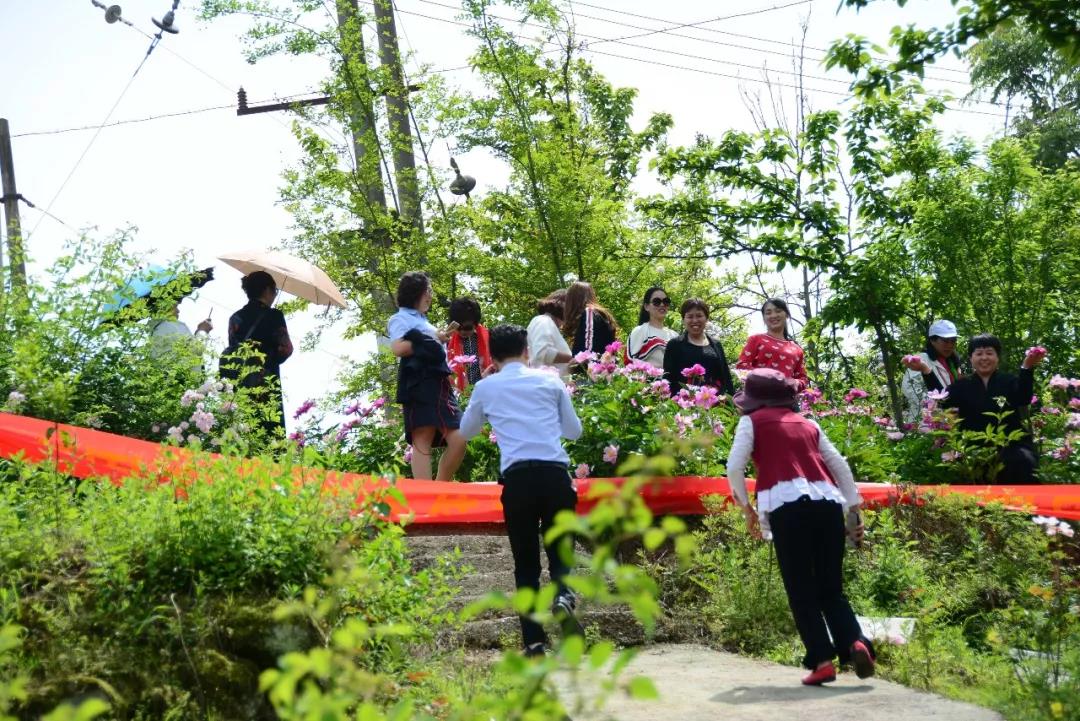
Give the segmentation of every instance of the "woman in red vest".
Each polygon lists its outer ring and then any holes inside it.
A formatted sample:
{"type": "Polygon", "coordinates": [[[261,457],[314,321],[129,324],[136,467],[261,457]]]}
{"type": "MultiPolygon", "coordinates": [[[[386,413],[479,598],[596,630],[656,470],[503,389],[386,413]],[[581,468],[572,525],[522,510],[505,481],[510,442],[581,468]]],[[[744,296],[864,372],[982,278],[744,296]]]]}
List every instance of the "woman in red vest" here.
{"type": "Polygon", "coordinates": [[[726,466],[732,494],[743,509],[751,535],[772,539],[795,624],[807,651],[802,664],[812,672],[801,681],[806,685],[818,685],[836,680],[835,656],[842,663],[852,662],[860,679],[874,673],[874,654],[870,641],[865,638],[842,587],[845,534],[858,544],[864,532],[858,514],[862,502],[849,467],[817,424],[795,412],[799,382],[772,368],[753,369],[745,378],[743,390],[734,396],[734,403],[742,413],[726,466]],[[745,466],[752,457],[756,470],[756,511],[750,502],[745,485],[745,466]],[[845,529],[844,507],[850,515],[845,529]]]}
{"type": "Polygon", "coordinates": [[[477,301],[471,298],[464,297],[455,299],[451,302],[448,315],[451,323],[455,328],[447,342],[447,355],[454,370],[453,382],[458,391],[464,391],[466,387],[479,381],[484,370],[493,364],[489,350],[488,329],[481,324],[481,310],[477,301]],[[472,356],[476,359],[470,363],[453,363],[454,358],[461,356],[472,356]]]}

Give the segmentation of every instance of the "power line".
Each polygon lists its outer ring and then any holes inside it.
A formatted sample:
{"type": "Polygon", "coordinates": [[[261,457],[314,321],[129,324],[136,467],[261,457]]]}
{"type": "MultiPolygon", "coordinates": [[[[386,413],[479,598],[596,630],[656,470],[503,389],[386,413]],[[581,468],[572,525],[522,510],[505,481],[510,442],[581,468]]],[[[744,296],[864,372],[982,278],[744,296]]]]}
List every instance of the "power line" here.
{"type": "Polygon", "coordinates": [[[32,237],[40,225],[73,176],[106,125],[135,80],[150,55],[149,50],[141,61],[102,121],[79,157],[44,210],[44,214],[33,227],[26,237],[32,237]]]}
{"type": "MultiPolygon", "coordinates": [[[[709,27],[698,27],[697,29],[702,31],[746,39],[798,48],[801,47],[818,52],[827,53],[829,49],[812,46],[801,46],[797,43],[722,30],[709,27]]],[[[629,12],[629,11],[592,4],[578,0],[574,0],[575,4],[624,16],[659,22],[674,22],[669,19],[629,12]]],[[[969,75],[969,70],[944,66],[933,66],[938,70],[960,74],[969,75]]],[[[614,20],[579,14],[580,17],[621,25],[626,25],[614,20]]],[[[891,59],[883,56],[873,56],[877,60],[891,61],[891,59]]],[[[948,82],[962,82],[949,80],[942,78],[931,78],[948,82]]]]}
{"type": "MultiPolygon", "coordinates": [[[[576,37],[591,41],[585,44],[588,47],[611,42],[646,51],[679,56],[722,64],[753,69],[761,69],[756,66],[729,60],[658,48],[627,42],[621,38],[604,38],[576,32],[576,37]]],[[[728,43],[672,33],[667,33],[673,37],[679,37],[713,45],[779,56],[790,60],[792,56],[788,53],[732,43],[728,43]]],[[[472,27],[467,23],[410,11],[399,12],[466,27],[472,27]]],[[[626,27],[641,27],[621,22],[577,13],[575,17],[594,19],[626,27]]],[[[850,80],[808,75],[803,72],[802,76],[850,86],[850,80]]],[[[517,22],[524,26],[546,29],[548,27],[535,23],[521,22],[502,16],[490,15],[493,19],[517,22]]],[[[958,80],[928,76],[927,79],[958,84],[970,90],[970,84],[958,80]]],[[[455,7],[435,0],[416,0],[422,3],[448,9],[455,9],[455,7]]],[[[1004,104],[992,101],[974,100],[974,103],[1004,107],[1004,104]]],[[[798,77],[800,73],[781,70],[771,71],[798,77]]],[[[824,58],[809,57],[810,60],[820,61],[824,58]]]]}
{"type": "Polygon", "coordinates": [[[660,33],[666,33],[670,31],[685,28],[696,27],[711,23],[756,15],[811,3],[815,0],[796,0],[786,4],[764,8],[728,15],[674,25],[668,28],[658,29],[647,29],[647,32],[607,40],[603,42],[618,42],[625,40],[634,39],[660,33]]]}
{"type": "MultiPolygon", "coordinates": [[[[575,18],[579,17],[619,26],[648,31],[639,35],[629,35],[618,38],[603,38],[577,33],[578,37],[597,41],[588,43],[591,46],[611,42],[662,53],[676,54],[680,53],[623,42],[627,39],[662,33],[675,38],[690,40],[710,45],[783,57],[790,60],[792,56],[790,52],[784,52],[734,43],[708,39],[670,31],[675,28],[686,27],[692,24],[678,25],[664,29],[652,29],[620,21],[575,12],[575,18]]],[[[961,85],[970,90],[970,82],[959,80],[926,75],[926,79],[961,85]]],[[[730,35],[783,45],[794,48],[801,47],[793,43],[774,40],[767,40],[750,36],[742,36],[736,33],[723,33],[730,35]]],[[[455,6],[433,0],[417,0],[417,2],[442,8],[456,10],[455,6]]],[[[688,56],[731,65],[741,65],[736,62],[693,55],[688,56]]],[[[697,27],[697,29],[712,32],[724,32],[711,28],[697,27]]],[[[533,23],[520,23],[523,25],[540,28],[546,27],[533,23]]],[[[513,19],[494,15],[490,15],[491,18],[513,21],[513,19]]],[[[819,62],[825,61],[823,57],[808,57],[808,59],[819,62]]],[[[832,82],[843,82],[846,86],[850,81],[833,79],[828,80],[832,82]]],[[[661,22],[673,22],[659,18],[649,18],[661,22]]],[[[706,22],[712,22],[723,18],[715,18],[706,22]]],[[[812,48],[824,53],[828,50],[812,48]]],[[[630,16],[637,16],[630,13],[621,13],[630,16]]],[[[620,11],[611,10],[616,13],[620,11]]]]}
{"type": "MultiPolygon", "coordinates": [[[[653,60],[616,54],[592,49],[597,43],[587,43],[586,50],[601,55],[654,65],[671,69],[678,69],[732,79],[765,84],[769,84],[796,89],[801,89],[794,85],[712,71],[653,60]]],[[[757,67],[714,58],[690,55],[676,51],[669,51],[625,42],[620,40],[619,44],[655,52],[671,54],[725,64],[746,67],[757,67]]],[[[472,28],[470,24],[463,22],[416,12],[401,10],[402,13],[443,23],[472,28]]],[[[997,117],[1005,117],[1001,114],[958,107],[947,107],[951,111],[997,117]]],[[[854,96],[850,93],[811,88],[810,91],[849,98],[854,96]]],[[[847,82],[820,76],[804,76],[847,85],[847,82]]],[[[765,70],[769,72],[797,76],[796,72],[776,70],[765,70]]],[[[545,26],[532,23],[520,23],[524,25],[546,29],[545,26]]],[[[988,101],[974,101],[979,103],[1000,106],[1001,104],[988,101]]],[[[442,5],[432,0],[418,0],[427,4],[442,5]]],[[[578,37],[587,39],[594,36],[578,34],[578,37]]],[[[495,19],[512,20],[504,17],[490,16],[495,19]]],[[[943,100],[940,96],[928,94],[936,99],[943,100]]],[[[517,39],[530,40],[514,34],[517,39]]],[[[554,44],[549,41],[540,41],[546,44],[554,44]]]]}
{"type": "Polygon", "coordinates": [[[234,109],[236,105],[230,104],[182,111],[139,118],[120,120],[98,126],[91,125],[39,131],[31,131],[12,135],[13,138],[52,135],[91,130],[96,130],[100,128],[110,127],[147,122],[162,119],[197,114],[226,109],[234,109]]]}
{"type": "MultiPolygon", "coordinates": [[[[115,121],[99,127],[112,127],[147,122],[162,119],[185,116],[226,109],[235,110],[236,104],[232,104],[215,106],[179,111],[140,118],[134,118],[115,121]]],[[[97,125],[91,125],[57,129],[26,132],[12,135],[12,138],[37,136],[43,136],[99,129],[97,125]]],[[[273,98],[273,100],[280,102],[304,97],[312,93],[305,92],[273,98]]],[[[257,103],[270,101],[253,101],[257,103]]]]}

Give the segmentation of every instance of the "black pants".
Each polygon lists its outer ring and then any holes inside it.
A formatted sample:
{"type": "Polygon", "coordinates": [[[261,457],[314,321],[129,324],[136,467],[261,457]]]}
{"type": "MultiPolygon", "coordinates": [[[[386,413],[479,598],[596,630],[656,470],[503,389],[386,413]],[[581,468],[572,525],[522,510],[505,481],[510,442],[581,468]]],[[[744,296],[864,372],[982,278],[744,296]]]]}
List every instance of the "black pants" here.
{"type": "MultiPolygon", "coordinates": [[[[538,591],[541,571],[540,539],[552,525],[559,511],[576,509],[577,496],[566,468],[553,465],[511,467],[502,477],[503,488],[501,498],[506,526],[514,562],[515,588],[531,588],[538,591]]],[[[568,566],[559,555],[557,545],[545,545],[550,575],[561,591],[565,589],[562,581],[569,571],[568,566]]],[[[520,620],[524,646],[547,641],[543,626],[523,615],[520,620]]]]}
{"type": "Polygon", "coordinates": [[[1004,466],[995,480],[1000,483],[1023,484],[1035,484],[1035,471],[1038,462],[1038,458],[1034,450],[1030,445],[1021,442],[1010,445],[1001,449],[999,454],[1004,466]]]}
{"type": "Polygon", "coordinates": [[[837,503],[823,500],[811,501],[807,495],[800,500],[784,504],[769,515],[777,559],[796,626],[806,650],[802,665],[810,669],[837,656],[842,663],[849,661],[851,644],[862,638],[862,632],[852,609],[842,590],[843,558],[845,547],[845,527],[842,507],[837,503]]]}

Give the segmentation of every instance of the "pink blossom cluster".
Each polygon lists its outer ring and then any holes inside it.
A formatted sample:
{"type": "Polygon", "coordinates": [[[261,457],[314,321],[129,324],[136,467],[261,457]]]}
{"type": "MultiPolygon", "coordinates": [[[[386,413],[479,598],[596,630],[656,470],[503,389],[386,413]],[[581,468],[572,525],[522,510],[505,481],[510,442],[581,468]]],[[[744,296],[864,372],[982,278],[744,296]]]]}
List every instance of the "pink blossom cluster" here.
{"type": "Polygon", "coordinates": [[[913,354],[903,355],[903,360],[904,364],[913,364],[917,363],[921,361],[921,356],[913,354]]]}
{"type": "Polygon", "coordinates": [[[947,463],[955,462],[961,458],[963,454],[958,451],[953,450],[951,451],[946,451],[941,454],[941,458],[942,462],[947,463]]]}
{"type": "Polygon", "coordinates": [[[1080,379],[1074,378],[1067,378],[1059,374],[1054,374],[1048,382],[1049,387],[1052,389],[1059,390],[1080,389],[1080,379]]]}
{"type": "Polygon", "coordinates": [[[312,398],[305,401],[298,407],[293,416],[294,420],[302,417],[315,407],[316,403],[312,398]]]}
{"type": "Polygon", "coordinates": [[[1074,537],[1075,533],[1074,529],[1066,521],[1061,521],[1055,517],[1051,516],[1047,516],[1037,515],[1032,519],[1035,524],[1044,528],[1046,534],[1049,536],[1061,535],[1070,538],[1074,537]]]}
{"type": "Polygon", "coordinates": [[[1045,356],[1047,353],[1047,349],[1042,346],[1036,345],[1036,346],[1029,347],[1025,353],[1025,358],[1030,357],[1034,355],[1038,355],[1045,356]]]}
{"type": "Polygon", "coordinates": [[[602,457],[602,460],[606,463],[614,465],[618,461],[619,446],[615,444],[609,444],[604,449],[602,457]]]}
{"type": "Polygon", "coordinates": [[[607,345],[604,352],[613,356],[617,356],[622,349],[624,345],[619,341],[614,341],[607,345]]]}
{"type": "Polygon", "coordinates": [[[591,471],[591,467],[586,463],[580,463],[575,469],[575,477],[579,479],[583,479],[588,478],[591,471]]]}
{"type": "Polygon", "coordinates": [[[687,368],[684,368],[681,372],[682,376],[688,379],[701,378],[705,378],[706,370],[701,364],[695,364],[687,368]]]}
{"type": "Polygon", "coordinates": [[[844,397],[844,401],[849,404],[858,399],[866,398],[870,395],[865,391],[859,388],[851,388],[848,393],[844,397]]]}

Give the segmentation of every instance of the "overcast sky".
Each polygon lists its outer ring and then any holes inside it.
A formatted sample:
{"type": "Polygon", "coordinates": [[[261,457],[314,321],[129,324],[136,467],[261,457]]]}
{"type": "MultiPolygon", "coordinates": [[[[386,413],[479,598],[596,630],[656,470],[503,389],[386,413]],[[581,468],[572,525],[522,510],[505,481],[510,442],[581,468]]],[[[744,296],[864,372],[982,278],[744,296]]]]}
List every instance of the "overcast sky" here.
{"type": "MultiPolygon", "coordinates": [[[[120,23],[109,25],[89,0],[0,0],[0,64],[6,71],[0,95],[0,116],[10,121],[19,193],[65,222],[66,226],[24,206],[21,210],[28,249],[38,267],[51,261],[74,229],[96,227],[99,237],[129,224],[138,227],[137,249],[167,260],[190,248],[198,266],[214,265],[216,256],[227,250],[274,246],[290,236],[290,216],[277,204],[281,172],[299,157],[286,113],[235,116],[235,91],[243,84],[250,102],[307,92],[316,87],[326,71],[318,59],[273,58],[252,66],[245,63],[238,38],[246,24],[241,18],[205,23],[194,20],[195,2],[181,2],[175,21],[181,33],[165,37],[112,112],[111,122],[178,114],[172,117],[105,127],[86,151],[94,132],[118,99],[150,44],[146,36],[120,23]],[[29,135],[86,126],[91,130],[29,135]]],[[[789,83],[791,42],[799,40],[801,20],[809,16],[807,84],[814,108],[844,107],[848,80],[840,72],[827,73],[817,62],[830,41],[847,33],[863,34],[883,45],[895,24],[941,25],[953,17],[949,0],[912,0],[903,11],[883,1],[860,13],[837,9],[838,0],[813,0],[788,7],[615,42],[596,42],[790,4],[793,0],[668,0],[665,4],[640,0],[593,0],[571,3],[580,37],[596,44],[587,54],[612,84],[638,88],[637,119],[659,110],[674,115],[673,141],[688,142],[698,133],[718,135],[728,128],[752,128],[740,91],[759,91],[765,67],[777,83],[789,83]]],[[[410,74],[423,62],[436,69],[459,68],[474,48],[455,21],[455,0],[397,0],[398,24],[410,74]]],[[[316,350],[301,352],[282,367],[287,410],[328,390],[345,356],[360,357],[372,348],[371,338],[346,342],[332,332],[316,350]]],[[[222,347],[226,317],[244,303],[238,273],[218,263],[217,280],[181,306],[181,319],[192,326],[212,311],[217,343],[222,347]]],[[[940,124],[945,133],[963,132],[980,141],[1001,130],[1002,107],[956,103],[940,124]]],[[[967,80],[962,61],[950,57],[928,72],[927,88],[964,96],[967,80]]],[[[147,33],[172,3],[167,0],[125,0],[122,15],[147,33]]],[[[479,154],[458,157],[465,171],[479,178],[478,193],[507,177],[505,168],[479,154]]],[[[316,323],[310,313],[288,319],[295,339],[316,323]]],[[[477,87],[470,70],[444,72],[451,85],[477,87]]],[[[449,160],[446,146],[434,145],[431,160],[443,173],[449,160]]]]}

